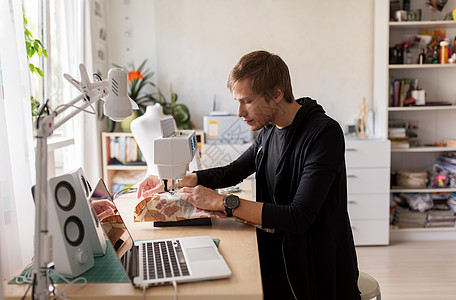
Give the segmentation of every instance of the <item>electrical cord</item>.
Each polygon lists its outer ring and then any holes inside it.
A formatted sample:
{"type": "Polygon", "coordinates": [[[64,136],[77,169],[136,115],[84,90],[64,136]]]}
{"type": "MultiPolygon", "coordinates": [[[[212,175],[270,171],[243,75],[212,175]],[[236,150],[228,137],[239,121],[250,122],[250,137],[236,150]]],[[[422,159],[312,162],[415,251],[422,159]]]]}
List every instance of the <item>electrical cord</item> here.
{"type": "MultiPolygon", "coordinates": [[[[86,285],[87,283],[87,279],[84,277],[80,277],[76,278],[71,281],[70,281],[67,279],[62,275],[53,269],[50,269],[51,272],[55,274],[64,281],[65,281],[66,285],[60,292],[56,294],[50,299],[56,299],[60,297],[61,297],[64,299],[68,299],[64,293],[67,288],[72,285],[77,285],[82,287],[86,285]],[[81,283],[77,283],[78,281],[82,281],[81,283]]],[[[53,282],[52,285],[54,286],[53,282]]],[[[55,288],[54,292],[56,290],[55,288]]]]}
{"type": "MultiPolygon", "coordinates": [[[[177,300],[177,284],[176,280],[173,280],[172,283],[174,290],[174,300],[177,300]]],[[[146,290],[148,287],[148,285],[146,284],[144,284],[141,286],[143,291],[142,295],[142,299],[145,300],[146,298],[146,290]]]]}
{"type": "Polygon", "coordinates": [[[146,292],[147,286],[148,285],[144,284],[142,286],[143,291],[142,295],[142,299],[145,300],[146,296],[146,292]]]}
{"type": "Polygon", "coordinates": [[[28,286],[22,298],[20,299],[23,300],[26,298],[26,297],[31,287],[31,285],[28,285],[28,286]]]}
{"type": "Polygon", "coordinates": [[[131,188],[127,188],[119,191],[113,196],[113,200],[117,199],[120,196],[124,194],[133,193],[137,191],[137,188],[135,188],[129,187],[131,188]]]}
{"type": "Polygon", "coordinates": [[[32,284],[33,282],[33,260],[30,264],[25,267],[23,271],[19,275],[15,277],[15,283],[18,284],[32,284]]]}
{"type": "Polygon", "coordinates": [[[102,81],[103,80],[100,74],[96,73],[93,73],[93,77],[96,77],[97,81],[102,81]]]}
{"type": "Polygon", "coordinates": [[[33,259],[32,262],[27,265],[20,274],[14,277],[15,284],[28,284],[28,286],[24,294],[20,300],[25,299],[31,287],[33,287],[34,280],[33,267],[33,259]]]}
{"type": "Polygon", "coordinates": [[[295,300],[297,300],[297,298],[292,285],[289,278],[287,266],[286,259],[284,253],[284,245],[285,235],[282,240],[282,254],[285,270],[286,275],[287,279],[288,282],[293,295],[295,300]]]}
{"type": "Polygon", "coordinates": [[[96,111],[92,104],[91,104],[88,106],[92,109],[91,111],[89,110],[83,109],[75,105],[63,104],[62,104],[57,107],[56,108],[55,110],[60,108],[63,107],[72,107],[81,111],[91,114],[96,114],[96,111]]]}
{"type": "Polygon", "coordinates": [[[174,279],[172,283],[173,284],[174,290],[174,300],[177,300],[177,283],[174,279]]]}

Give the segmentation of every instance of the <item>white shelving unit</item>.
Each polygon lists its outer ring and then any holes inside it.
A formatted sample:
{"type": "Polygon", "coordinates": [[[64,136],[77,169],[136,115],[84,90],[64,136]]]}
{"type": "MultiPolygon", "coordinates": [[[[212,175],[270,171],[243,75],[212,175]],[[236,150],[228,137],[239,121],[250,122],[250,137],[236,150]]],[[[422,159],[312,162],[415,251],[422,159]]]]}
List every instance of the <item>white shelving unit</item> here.
{"type": "MultiPolygon", "coordinates": [[[[411,9],[422,9],[423,21],[405,22],[389,22],[389,1],[376,0],[374,29],[375,33],[374,48],[374,102],[378,112],[376,131],[380,137],[387,137],[389,120],[413,121],[419,125],[418,136],[423,146],[410,148],[391,148],[391,171],[404,170],[421,170],[430,169],[442,153],[456,151],[456,147],[427,146],[448,139],[456,139],[456,64],[399,64],[389,65],[389,48],[401,42],[406,35],[417,35],[420,30],[444,30],[451,43],[456,35],[456,21],[430,21],[434,19],[443,19],[443,15],[456,6],[456,0],[449,0],[442,13],[432,13],[425,5],[424,1],[410,0],[411,9]],[[438,106],[389,107],[389,82],[390,78],[414,78],[418,79],[420,87],[426,91],[426,103],[433,102],[447,102],[452,105],[438,106]]],[[[403,229],[391,228],[390,239],[456,239],[456,228],[431,228],[403,229]]],[[[392,186],[390,192],[395,193],[412,193],[455,192],[456,188],[425,188],[415,189],[392,186]]]]}
{"type": "MultiPolygon", "coordinates": [[[[108,138],[125,137],[133,137],[132,133],[126,132],[102,132],[102,160],[103,178],[107,185],[108,189],[112,192],[113,179],[116,174],[123,174],[125,178],[129,172],[140,173],[145,175],[147,171],[147,165],[124,165],[110,164],[109,160],[112,155],[109,153],[111,149],[108,149],[108,138]]],[[[134,184],[138,181],[134,178],[130,184],[134,184]]]]}

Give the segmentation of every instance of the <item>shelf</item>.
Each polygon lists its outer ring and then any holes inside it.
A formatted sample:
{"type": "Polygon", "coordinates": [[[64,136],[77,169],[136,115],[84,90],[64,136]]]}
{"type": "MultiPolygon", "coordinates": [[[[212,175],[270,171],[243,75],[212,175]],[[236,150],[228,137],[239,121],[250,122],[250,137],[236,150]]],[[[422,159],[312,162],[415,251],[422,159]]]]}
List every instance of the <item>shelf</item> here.
{"type": "Polygon", "coordinates": [[[389,22],[389,25],[391,29],[416,29],[433,27],[434,28],[450,28],[455,27],[456,29],[456,21],[452,20],[442,20],[438,21],[415,21],[393,22],[389,22]]]}
{"type": "Polygon", "coordinates": [[[396,187],[392,187],[390,190],[391,193],[431,193],[435,192],[440,193],[445,193],[456,192],[456,188],[455,187],[443,188],[410,188],[396,187]]]}
{"type": "Polygon", "coordinates": [[[429,105],[425,105],[421,106],[413,106],[393,107],[388,107],[388,111],[403,111],[401,112],[409,111],[428,111],[435,110],[433,111],[444,110],[451,110],[456,109],[456,105],[433,105],[435,106],[429,105]]]}
{"type": "Polygon", "coordinates": [[[445,152],[456,151],[456,147],[447,147],[445,146],[439,147],[435,146],[437,147],[421,147],[401,148],[391,148],[391,152],[421,152],[419,153],[428,152],[445,152]]]}
{"type": "Polygon", "coordinates": [[[388,65],[390,70],[413,69],[426,69],[445,68],[456,68],[456,63],[449,63],[447,64],[390,64],[388,65]]]}
{"type": "Polygon", "coordinates": [[[390,226],[390,231],[395,232],[443,232],[441,231],[450,232],[456,232],[456,227],[433,227],[413,228],[399,228],[395,226],[390,226]]]}
{"type": "Polygon", "coordinates": [[[106,165],[106,170],[123,170],[121,171],[130,170],[147,170],[147,166],[145,165],[139,165],[141,166],[135,165],[108,165],[107,167],[106,165]]]}

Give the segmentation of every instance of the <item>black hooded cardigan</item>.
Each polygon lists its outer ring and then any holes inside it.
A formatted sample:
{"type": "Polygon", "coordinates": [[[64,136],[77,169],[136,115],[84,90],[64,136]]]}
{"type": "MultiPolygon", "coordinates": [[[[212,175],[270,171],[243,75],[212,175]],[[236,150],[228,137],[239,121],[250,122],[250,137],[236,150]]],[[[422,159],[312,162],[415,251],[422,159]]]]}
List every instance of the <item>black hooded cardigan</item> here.
{"type": "Polygon", "coordinates": [[[343,133],[338,123],[324,113],[324,109],[309,97],[296,100],[301,106],[288,130],[283,153],[276,156],[279,161],[276,173],[276,185],[272,198],[268,191],[265,173],[266,161],[268,154],[268,138],[272,131],[274,125],[268,124],[264,126],[254,143],[237,159],[227,166],[197,171],[198,184],[211,188],[219,188],[235,185],[256,171],[256,201],[264,203],[262,213],[262,228],[276,229],[273,234],[257,229],[257,235],[263,286],[265,299],[282,298],[292,295],[297,299],[360,299],[357,283],[358,275],[357,258],[347,208],[347,189],[345,159],[345,143],[343,133]]]}

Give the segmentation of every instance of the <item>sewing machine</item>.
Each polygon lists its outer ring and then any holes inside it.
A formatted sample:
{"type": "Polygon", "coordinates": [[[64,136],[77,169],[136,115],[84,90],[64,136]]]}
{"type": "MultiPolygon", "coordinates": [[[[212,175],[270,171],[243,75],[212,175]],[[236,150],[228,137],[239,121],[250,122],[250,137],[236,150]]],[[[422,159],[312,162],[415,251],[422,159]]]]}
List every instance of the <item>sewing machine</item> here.
{"type": "Polygon", "coordinates": [[[184,177],[189,168],[189,164],[193,159],[197,150],[197,142],[195,132],[194,130],[175,130],[174,121],[172,117],[161,119],[161,122],[162,137],[156,138],[154,141],[154,163],[157,167],[158,171],[158,175],[165,185],[165,191],[172,193],[174,193],[176,183],[184,177]],[[172,181],[168,190],[168,181],[172,181]]]}

